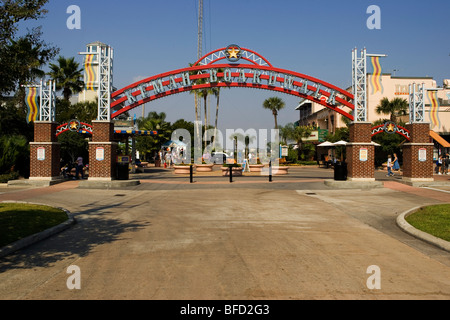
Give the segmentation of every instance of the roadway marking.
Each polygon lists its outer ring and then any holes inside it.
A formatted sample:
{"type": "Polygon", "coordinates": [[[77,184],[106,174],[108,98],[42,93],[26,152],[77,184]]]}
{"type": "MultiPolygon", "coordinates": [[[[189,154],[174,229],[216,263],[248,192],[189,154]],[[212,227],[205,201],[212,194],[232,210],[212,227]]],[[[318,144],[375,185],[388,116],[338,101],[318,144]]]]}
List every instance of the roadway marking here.
{"type": "Polygon", "coordinates": [[[436,191],[447,193],[450,193],[450,191],[444,190],[439,189],[430,187],[423,187],[423,188],[436,191]]]}

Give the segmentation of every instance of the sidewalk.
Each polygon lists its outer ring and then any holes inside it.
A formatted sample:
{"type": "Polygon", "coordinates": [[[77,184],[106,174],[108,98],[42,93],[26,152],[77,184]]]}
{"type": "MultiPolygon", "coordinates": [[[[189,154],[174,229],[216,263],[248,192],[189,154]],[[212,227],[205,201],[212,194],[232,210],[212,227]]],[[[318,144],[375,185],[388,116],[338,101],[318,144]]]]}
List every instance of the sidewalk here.
{"type": "Polygon", "coordinates": [[[332,176],[332,170],[311,168],[294,170],[289,177],[274,177],[274,184],[256,177],[244,177],[232,183],[223,180],[227,177],[200,178],[193,186],[168,172],[162,172],[142,180],[140,185],[119,190],[77,189],[78,181],[69,181],[46,188],[10,189],[0,188],[0,200],[16,200],[42,203],[65,208],[75,215],[77,224],[65,231],[1,259],[0,266],[0,298],[5,299],[148,299],[154,300],[277,299],[450,299],[450,254],[403,232],[395,223],[397,215],[414,207],[448,202],[448,193],[405,185],[393,179],[383,179],[385,188],[366,190],[333,190],[322,183],[332,176]],[[382,289],[375,291],[366,288],[367,268],[370,264],[380,266],[382,274],[382,289]],[[72,264],[81,268],[82,290],[67,290],[67,269],[72,264]]]}
{"type": "Polygon", "coordinates": [[[35,198],[43,195],[61,192],[66,190],[73,189],[78,187],[79,181],[75,180],[69,180],[62,183],[57,184],[47,187],[42,188],[34,187],[10,187],[6,186],[0,187],[0,202],[9,200],[12,201],[20,201],[25,200],[31,198],[35,198]]]}

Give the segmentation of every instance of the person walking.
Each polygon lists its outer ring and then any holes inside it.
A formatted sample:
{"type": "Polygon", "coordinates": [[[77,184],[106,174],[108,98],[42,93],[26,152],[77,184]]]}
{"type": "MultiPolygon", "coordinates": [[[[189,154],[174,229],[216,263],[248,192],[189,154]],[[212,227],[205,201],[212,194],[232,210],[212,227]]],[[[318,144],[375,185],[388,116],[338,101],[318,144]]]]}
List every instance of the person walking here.
{"type": "Polygon", "coordinates": [[[83,162],[83,158],[80,156],[79,156],[76,161],[76,179],[80,179],[79,176],[80,175],[81,175],[81,179],[84,179],[83,162]]]}
{"type": "Polygon", "coordinates": [[[448,153],[443,161],[442,167],[444,168],[443,174],[449,175],[448,171],[450,164],[450,157],[448,153]]]}
{"type": "Polygon", "coordinates": [[[399,171],[400,169],[399,161],[396,153],[392,154],[394,155],[393,163],[393,167],[392,167],[394,171],[399,171]]]}
{"type": "Polygon", "coordinates": [[[437,174],[441,174],[440,169],[441,171],[442,161],[442,155],[439,155],[438,159],[436,161],[436,172],[437,174]]]}
{"type": "Polygon", "coordinates": [[[444,154],[442,154],[440,159],[441,159],[440,171],[439,174],[445,174],[445,165],[446,155],[444,154]]]}
{"type": "Polygon", "coordinates": [[[165,155],[165,163],[164,167],[167,168],[167,167],[170,168],[171,166],[171,162],[172,156],[170,152],[167,152],[165,155]]]}
{"type": "Polygon", "coordinates": [[[386,176],[388,177],[390,176],[394,176],[394,173],[392,171],[392,167],[393,165],[391,155],[388,155],[387,165],[387,169],[388,173],[386,176]]]}

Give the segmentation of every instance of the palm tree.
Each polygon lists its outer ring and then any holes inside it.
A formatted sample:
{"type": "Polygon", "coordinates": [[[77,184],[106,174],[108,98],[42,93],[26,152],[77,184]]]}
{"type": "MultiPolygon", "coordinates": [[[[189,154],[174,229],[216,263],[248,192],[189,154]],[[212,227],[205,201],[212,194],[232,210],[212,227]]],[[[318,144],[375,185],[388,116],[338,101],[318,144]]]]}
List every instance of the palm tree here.
{"type": "MultiPolygon", "coordinates": [[[[196,136],[194,142],[194,146],[197,145],[201,148],[201,144],[200,129],[198,125],[199,119],[200,117],[201,119],[201,110],[198,106],[198,99],[199,95],[198,94],[198,90],[191,90],[190,93],[195,95],[195,109],[194,107],[195,115],[195,126],[196,136]]],[[[198,73],[195,71],[189,71],[189,76],[195,75],[198,73]]],[[[200,83],[200,80],[197,79],[192,81],[194,85],[200,83]]],[[[189,66],[191,67],[195,64],[189,62],[189,66]]]]}
{"type": "MultiPolygon", "coordinates": [[[[237,145],[238,141],[240,141],[245,144],[244,157],[246,159],[248,158],[249,150],[249,145],[255,141],[256,140],[256,136],[244,135],[238,132],[236,132],[231,135],[230,135],[229,139],[233,140],[235,145],[235,149],[237,150],[237,145]]],[[[237,158],[237,154],[238,153],[234,152],[234,156],[236,161],[238,160],[237,158]]]]}
{"type": "MultiPolygon", "coordinates": [[[[213,88],[212,89],[212,93],[216,98],[216,112],[215,123],[215,127],[217,130],[218,122],[219,108],[220,94],[221,88],[219,87],[215,87],[213,88]]],[[[219,73],[223,73],[224,71],[224,69],[222,68],[218,68],[217,71],[219,73]]]]}
{"type": "MultiPolygon", "coordinates": [[[[219,109],[220,95],[221,88],[219,87],[213,87],[211,90],[212,94],[216,97],[216,109],[215,122],[214,129],[215,127],[215,132],[214,137],[215,135],[214,144],[214,149],[216,146],[216,141],[218,126],[219,109]]],[[[225,72],[223,68],[218,68],[217,71],[219,73],[225,72]]]]}
{"type": "Polygon", "coordinates": [[[287,140],[291,138],[291,133],[294,131],[295,127],[294,123],[289,123],[284,126],[279,126],[279,132],[281,140],[285,145],[287,144],[287,140]]]}
{"type": "Polygon", "coordinates": [[[395,122],[397,122],[397,117],[402,115],[406,115],[409,107],[409,105],[406,99],[398,98],[394,98],[393,100],[389,100],[389,99],[385,97],[380,102],[380,103],[376,108],[376,112],[379,114],[385,114],[390,115],[390,121],[395,122]]]}
{"type": "Polygon", "coordinates": [[[168,141],[172,132],[171,126],[170,122],[165,122],[166,114],[163,112],[159,113],[152,111],[146,116],[148,117],[142,118],[142,117],[137,120],[138,127],[140,130],[153,131],[157,131],[157,135],[153,137],[154,142],[160,147],[163,143],[168,141]]]}
{"type": "Polygon", "coordinates": [[[276,97],[272,97],[267,99],[266,99],[263,104],[263,108],[271,110],[275,120],[275,129],[279,129],[278,128],[277,120],[278,112],[285,107],[285,102],[280,98],[276,97]]]}
{"type": "MultiPolygon", "coordinates": [[[[203,98],[204,104],[204,116],[205,118],[204,129],[205,133],[208,128],[209,124],[209,116],[207,99],[210,94],[215,94],[214,90],[211,88],[205,88],[193,90],[190,92],[193,93],[199,98],[203,98]]],[[[202,79],[197,79],[194,81],[196,85],[207,84],[209,79],[205,78],[200,78],[202,79]]],[[[199,108],[197,104],[198,102],[196,98],[195,115],[196,120],[197,122],[199,118],[201,118],[199,114],[199,108]]],[[[204,141],[204,146],[206,147],[207,140],[204,141]]],[[[189,65],[192,66],[192,64],[189,65]]],[[[198,136],[197,139],[199,138],[198,136]]]]}
{"type": "Polygon", "coordinates": [[[61,56],[57,59],[58,64],[49,64],[51,71],[47,74],[56,81],[56,90],[63,90],[64,100],[68,101],[73,94],[78,93],[82,91],[84,87],[84,81],[80,79],[83,77],[83,70],[76,61],[74,57],[69,58],[65,58],[61,56]]]}
{"type": "Polygon", "coordinates": [[[136,147],[139,152],[143,154],[144,158],[148,158],[147,155],[155,154],[157,152],[161,149],[162,144],[170,140],[172,132],[171,124],[165,121],[167,115],[163,112],[159,113],[152,111],[145,117],[140,117],[137,121],[138,126],[139,130],[153,131],[157,131],[157,134],[153,136],[142,136],[136,138],[136,147]]]}
{"type": "MultiPolygon", "coordinates": [[[[209,124],[209,116],[207,108],[207,99],[210,94],[213,94],[213,90],[210,88],[205,88],[197,90],[197,95],[202,98],[203,98],[204,104],[204,109],[205,125],[204,123],[205,133],[207,129],[209,124]]],[[[201,79],[203,80],[199,80],[199,83],[206,83],[206,79],[201,79]]]]}
{"type": "Polygon", "coordinates": [[[287,133],[287,137],[294,140],[296,142],[298,149],[297,148],[298,152],[299,159],[302,149],[303,138],[304,139],[310,137],[311,134],[313,130],[313,126],[292,126],[294,127],[289,126],[289,132],[287,133]]]}

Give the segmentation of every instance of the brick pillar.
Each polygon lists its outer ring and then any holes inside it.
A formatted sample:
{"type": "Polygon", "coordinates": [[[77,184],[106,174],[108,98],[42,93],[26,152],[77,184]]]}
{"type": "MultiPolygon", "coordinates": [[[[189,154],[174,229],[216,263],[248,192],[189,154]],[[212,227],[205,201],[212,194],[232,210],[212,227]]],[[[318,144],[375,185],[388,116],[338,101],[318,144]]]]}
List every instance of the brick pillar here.
{"type": "Polygon", "coordinates": [[[30,176],[29,180],[47,180],[51,181],[60,179],[60,145],[57,141],[56,133],[57,123],[41,121],[36,121],[34,124],[34,142],[30,142],[30,176]]]}
{"type": "Polygon", "coordinates": [[[352,123],[349,128],[350,137],[349,138],[350,142],[347,146],[346,151],[346,159],[348,172],[347,177],[349,181],[375,181],[374,174],[375,176],[375,148],[371,141],[371,132],[372,124],[368,122],[359,122],[355,123],[352,123]]]}
{"type": "Polygon", "coordinates": [[[93,131],[92,142],[89,142],[89,176],[88,180],[95,180],[110,181],[116,179],[116,160],[117,142],[113,142],[114,134],[114,123],[107,121],[92,121],[93,131]]]}
{"type": "Polygon", "coordinates": [[[433,144],[429,135],[430,129],[430,123],[415,123],[406,125],[406,129],[410,131],[410,142],[403,145],[403,180],[408,182],[421,181],[433,181],[433,144]]]}

